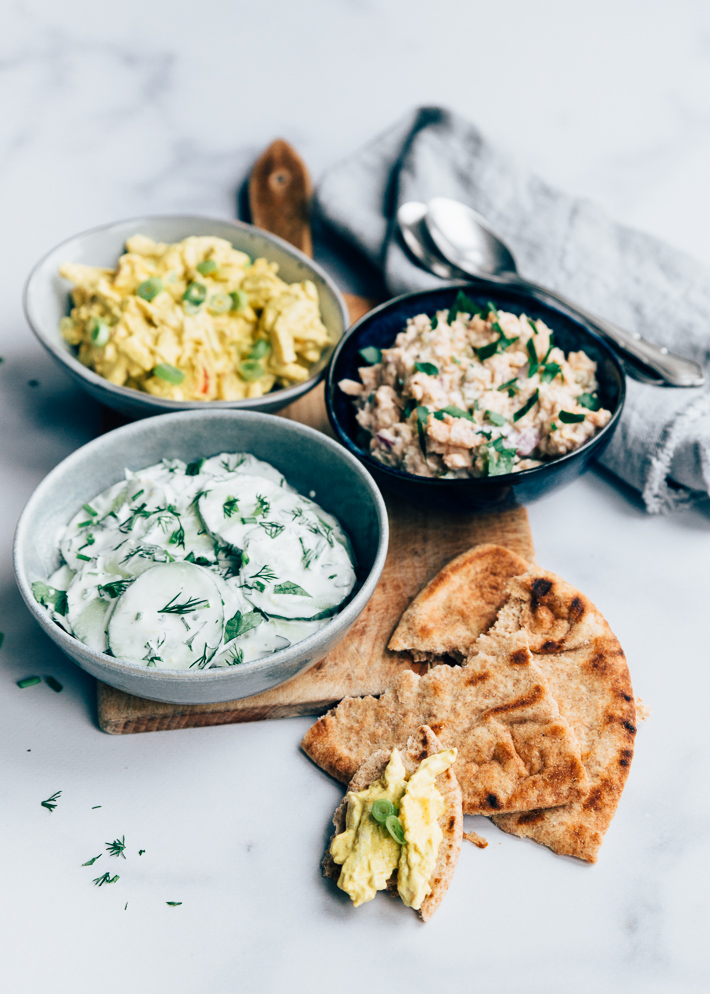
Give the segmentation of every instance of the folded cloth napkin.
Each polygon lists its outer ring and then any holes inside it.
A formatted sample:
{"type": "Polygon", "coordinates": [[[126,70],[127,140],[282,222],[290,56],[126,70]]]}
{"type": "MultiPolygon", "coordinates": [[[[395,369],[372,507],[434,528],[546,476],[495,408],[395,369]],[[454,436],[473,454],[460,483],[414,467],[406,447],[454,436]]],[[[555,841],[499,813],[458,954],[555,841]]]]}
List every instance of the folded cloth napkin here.
{"type": "MultiPolygon", "coordinates": [[[[398,206],[409,199],[425,202],[436,196],[448,196],[467,203],[485,217],[510,245],[525,276],[559,291],[588,310],[707,365],[710,361],[710,272],[687,255],[646,234],[612,221],[594,204],[555,189],[496,149],[471,123],[442,108],[420,108],[324,176],[316,192],[316,210],[322,220],[382,270],[387,288],[393,295],[442,283],[410,260],[396,235],[395,217],[398,206]]],[[[647,510],[658,514],[710,494],[710,394],[704,388],[676,389],[648,386],[629,378],[624,416],[600,462],[641,494],[647,510]]]]}

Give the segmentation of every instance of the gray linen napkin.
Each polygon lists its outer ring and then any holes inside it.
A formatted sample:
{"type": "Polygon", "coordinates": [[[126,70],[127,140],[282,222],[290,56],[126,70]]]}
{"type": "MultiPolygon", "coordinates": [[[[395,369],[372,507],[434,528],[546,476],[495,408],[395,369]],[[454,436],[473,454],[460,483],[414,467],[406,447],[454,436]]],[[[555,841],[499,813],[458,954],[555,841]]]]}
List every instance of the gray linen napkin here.
{"type": "MultiPolygon", "coordinates": [[[[441,283],[410,260],[397,239],[393,221],[399,204],[408,200],[427,201],[435,196],[447,196],[466,202],[484,216],[510,244],[523,274],[564,294],[587,309],[708,365],[710,361],[710,272],[687,255],[646,234],[614,222],[589,200],[573,197],[552,187],[492,146],[475,126],[443,108],[420,108],[325,175],[316,190],[316,210],[322,219],[381,270],[392,295],[441,283]]],[[[641,494],[647,510],[658,514],[710,494],[710,395],[704,388],[672,389],[649,386],[628,378],[627,403],[621,423],[600,462],[641,494]]]]}

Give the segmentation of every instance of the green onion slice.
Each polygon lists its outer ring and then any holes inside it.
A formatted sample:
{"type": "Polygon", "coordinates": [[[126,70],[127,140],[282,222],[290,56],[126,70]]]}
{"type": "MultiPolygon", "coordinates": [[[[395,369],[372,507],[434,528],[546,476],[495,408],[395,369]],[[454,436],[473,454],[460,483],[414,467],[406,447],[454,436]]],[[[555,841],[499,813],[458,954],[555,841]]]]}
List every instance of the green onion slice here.
{"type": "Polygon", "coordinates": [[[157,277],[152,277],[140,283],[135,292],[136,295],[149,302],[153,300],[163,289],[163,283],[161,279],[157,277]]]}
{"type": "Polygon", "coordinates": [[[405,838],[403,828],[400,819],[393,813],[386,817],[385,826],[392,838],[401,845],[405,844],[405,838]]]}
{"type": "Polygon", "coordinates": [[[226,293],[219,292],[211,295],[206,303],[209,311],[215,314],[223,314],[229,312],[232,307],[232,301],[230,295],[226,293]]]}
{"type": "Polygon", "coordinates": [[[249,353],[249,359],[259,360],[265,357],[270,352],[271,348],[270,343],[265,339],[258,339],[255,343],[249,353]]]}
{"type": "Polygon", "coordinates": [[[107,344],[110,338],[110,333],[108,325],[97,318],[92,318],[87,326],[88,328],[92,344],[102,348],[107,344]]]}
{"type": "Polygon", "coordinates": [[[246,293],[242,290],[232,291],[229,295],[232,303],[231,311],[243,311],[248,305],[248,298],[246,293]]]}
{"type": "Polygon", "coordinates": [[[246,359],[239,364],[238,369],[239,373],[243,380],[249,382],[258,380],[264,377],[265,373],[264,369],[261,363],[252,359],[246,359]]]}
{"type": "Polygon", "coordinates": [[[199,282],[191,282],[186,289],[183,295],[183,301],[197,307],[201,305],[205,300],[207,292],[206,286],[199,282]]]}
{"type": "Polygon", "coordinates": [[[172,385],[179,385],[185,378],[185,373],[170,364],[162,363],[153,368],[152,374],[162,380],[172,385]]]}
{"type": "Polygon", "coordinates": [[[215,259],[206,259],[197,264],[196,268],[199,273],[204,276],[214,273],[218,269],[215,259]]]}
{"type": "Polygon", "coordinates": [[[371,810],[372,817],[380,824],[384,825],[388,817],[396,814],[396,810],[392,802],[384,797],[373,802],[371,810]]]}

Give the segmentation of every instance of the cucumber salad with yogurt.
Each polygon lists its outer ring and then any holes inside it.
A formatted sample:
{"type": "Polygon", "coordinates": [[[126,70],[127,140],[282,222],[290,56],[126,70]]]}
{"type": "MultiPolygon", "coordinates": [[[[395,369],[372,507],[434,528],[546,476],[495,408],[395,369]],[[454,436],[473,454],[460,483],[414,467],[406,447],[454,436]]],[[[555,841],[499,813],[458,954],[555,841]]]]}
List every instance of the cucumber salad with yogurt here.
{"type": "Polygon", "coordinates": [[[323,627],[338,610],[355,586],[354,556],[348,538],[336,518],[293,489],[275,468],[249,454],[221,454],[187,464],[172,458],[137,472],[125,471],[125,478],[86,503],[61,532],[58,543],[64,563],[46,582],[33,583],[33,593],[63,628],[92,649],[113,655],[117,659],[156,668],[190,670],[230,666],[259,659],[302,640],[323,627]]]}

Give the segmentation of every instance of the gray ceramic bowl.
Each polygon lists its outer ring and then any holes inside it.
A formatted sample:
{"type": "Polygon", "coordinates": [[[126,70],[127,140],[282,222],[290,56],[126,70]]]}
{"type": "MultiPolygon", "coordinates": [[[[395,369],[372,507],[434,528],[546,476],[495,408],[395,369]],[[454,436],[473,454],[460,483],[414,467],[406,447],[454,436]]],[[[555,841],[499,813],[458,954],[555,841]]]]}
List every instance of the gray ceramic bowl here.
{"type": "Polygon", "coordinates": [[[388,542],[388,521],[383,499],[368,472],[342,447],[314,429],[289,420],[260,413],[206,410],[148,418],[115,430],[83,446],[58,465],[34,491],[20,518],[15,535],[14,564],[17,583],[28,608],[49,637],[74,661],[92,675],[121,690],[145,698],[176,703],[212,703],[247,697],[282,684],[316,663],[339,642],[363,610],[375,588],[384,565],[388,542]],[[123,467],[140,470],[166,457],[189,461],[221,452],[247,451],[277,467],[297,490],[307,496],[315,490],[315,500],[339,519],[350,538],[356,555],[360,586],[344,608],[323,629],[303,641],[263,659],[224,669],[205,670],[198,673],[155,669],[124,662],[90,649],[56,625],[32,595],[31,582],[45,580],[58,565],[57,534],[82,504],[122,478],[123,467]]]}
{"type": "Polygon", "coordinates": [[[54,248],[34,267],[26,285],[24,299],[26,317],[38,340],[81,386],[97,400],[132,419],[170,411],[197,409],[240,409],[273,412],[291,403],[314,387],[322,377],[335,345],[349,325],[347,311],[341,294],[329,276],[311,259],[280,238],[246,223],[195,216],[150,216],[130,219],[99,227],[75,236],[54,248]],[[288,283],[310,279],[318,290],[322,318],[333,343],[314,367],[312,376],[305,382],[272,392],[262,397],[235,401],[178,401],[160,398],[129,388],[112,384],[80,363],[58,329],[61,318],[69,313],[71,284],[59,276],[59,268],[63,261],[114,268],[123,251],[126,239],[139,232],[160,241],[175,242],[192,235],[206,235],[224,238],[253,258],[262,257],[279,264],[279,273],[288,283]]]}

